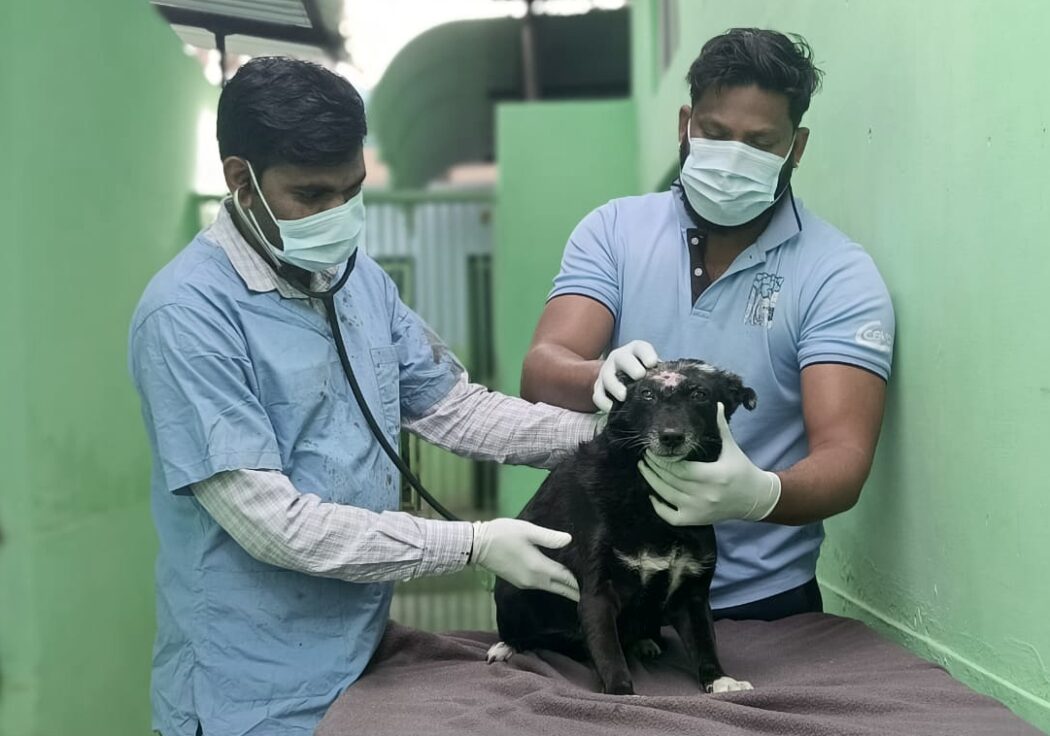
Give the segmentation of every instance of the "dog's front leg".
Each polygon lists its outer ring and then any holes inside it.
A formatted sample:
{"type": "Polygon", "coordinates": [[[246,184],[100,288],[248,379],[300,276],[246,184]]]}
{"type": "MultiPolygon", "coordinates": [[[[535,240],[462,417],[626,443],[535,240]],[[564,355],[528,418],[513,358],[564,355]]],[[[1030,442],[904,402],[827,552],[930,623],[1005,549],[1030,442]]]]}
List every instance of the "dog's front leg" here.
{"type": "Polygon", "coordinates": [[[603,686],[603,692],[609,694],[633,694],[633,684],[619,639],[616,621],[620,606],[619,599],[610,582],[605,580],[592,589],[585,587],[582,591],[578,609],[582,628],[589,653],[603,686]]]}
{"type": "Polygon", "coordinates": [[[678,633],[693,664],[697,667],[699,686],[706,692],[712,692],[714,683],[726,677],[717,655],[713,619],[709,603],[705,593],[709,586],[709,579],[683,585],[677,592],[671,602],[668,613],[672,625],[678,633]]]}

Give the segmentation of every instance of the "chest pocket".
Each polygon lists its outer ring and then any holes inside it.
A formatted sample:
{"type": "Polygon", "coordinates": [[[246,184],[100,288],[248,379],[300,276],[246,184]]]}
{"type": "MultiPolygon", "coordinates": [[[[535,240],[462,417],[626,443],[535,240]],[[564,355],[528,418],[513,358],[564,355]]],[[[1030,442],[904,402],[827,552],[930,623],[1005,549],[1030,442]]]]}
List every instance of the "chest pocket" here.
{"type": "Polygon", "coordinates": [[[400,430],[399,383],[400,374],[397,350],[392,346],[371,348],[370,354],[378,387],[381,411],[376,411],[377,419],[382,422],[391,440],[395,442],[400,430]]]}

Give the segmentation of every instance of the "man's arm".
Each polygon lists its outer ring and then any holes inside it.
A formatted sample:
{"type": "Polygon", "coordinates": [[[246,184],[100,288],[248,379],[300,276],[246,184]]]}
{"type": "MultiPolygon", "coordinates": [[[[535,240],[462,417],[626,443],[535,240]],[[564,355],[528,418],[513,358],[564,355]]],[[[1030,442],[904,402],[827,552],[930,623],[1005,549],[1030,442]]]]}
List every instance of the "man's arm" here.
{"type": "Polygon", "coordinates": [[[455,572],[467,564],[473,538],[472,524],[424,519],[400,512],[376,513],[362,508],[322,501],[317,495],[298,491],[287,476],[277,471],[237,470],[221,472],[191,487],[196,498],[210,515],[253,557],[269,564],[307,574],[356,582],[390,581],[455,572]]]}
{"type": "Polygon", "coordinates": [[[868,371],[848,365],[830,364],[814,364],[803,369],[801,376],[802,405],[809,447],[809,454],[793,466],[778,473],[782,484],[780,501],[765,520],[785,524],[803,524],[824,519],[847,510],[856,503],[870,471],[882,422],[886,384],[883,379],[868,371]]]}
{"type": "Polygon", "coordinates": [[[592,396],[595,382],[602,364],[601,356],[610,341],[614,325],[614,317],[607,307],[595,299],[572,294],[552,298],[545,307],[524,362],[521,383],[521,394],[523,398],[583,412],[594,411],[592,396]]]}
{"type": "Polygon", "coordinates": [[[322,501],[317,495],[299,492],[288,477],[277,471],[238,470],[221,472],[191,487],[196,498],[217,523],[254,558],[266,563],[307,574],[356,582],[390,581],[456,572],[469,562],[487,570],[519,588],[538,588],[579,601],[579,586],[569,570],[540,551],[539,547],[560,548],[571,542],[570,534],[540,527],[519,519],[500,519],[484,522],[454,522],[423,519],[399,512],[378,513],[352,506],[322,501]]]}
{"type": "Polygon", "coordinates": [[[450,392],[423,416],[402,421],[405,429],[442,448],[473,459],[546,468],[552,467],[581,444],[592,439],[599,428],[599,418],[592,414],[581,414],[492,392],[482,386],[468,382],[467,376],[463,373],[450,392]]]}

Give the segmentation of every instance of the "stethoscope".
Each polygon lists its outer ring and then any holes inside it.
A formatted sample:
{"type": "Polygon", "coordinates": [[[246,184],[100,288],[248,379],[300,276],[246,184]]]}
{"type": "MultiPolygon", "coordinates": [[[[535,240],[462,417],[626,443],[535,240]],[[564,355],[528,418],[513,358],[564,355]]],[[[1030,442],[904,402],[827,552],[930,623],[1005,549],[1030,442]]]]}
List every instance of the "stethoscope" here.
{"type": "Polygon", "coordinates": [[[342,274],[330,288],[324,291],[316,291],[303,287],[287,274],[281,263],[270,264],[276,273],[304,295],[322,302],[344,373],[357,403],[371,432],[385,453],[416,492],[436,511],[447,520],[454,521],[460,520],[431,495],[391,445],[373,415],[362,392],[350,362],[343,339],[335,303],[335,296],[345,285],[356,264],[357,252],[356,249],[347,262],[342,274]]]}

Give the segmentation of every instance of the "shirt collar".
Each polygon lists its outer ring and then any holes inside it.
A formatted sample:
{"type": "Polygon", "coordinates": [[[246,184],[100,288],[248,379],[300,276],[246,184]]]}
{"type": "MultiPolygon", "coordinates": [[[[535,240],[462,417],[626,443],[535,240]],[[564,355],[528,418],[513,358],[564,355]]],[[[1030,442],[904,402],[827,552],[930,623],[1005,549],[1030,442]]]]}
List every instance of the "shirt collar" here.
{"type": "MultiPolygon", "coordinates": [[[[800,233],[803,228],[800,213],[803,204],[795,200],[791,187],[784,193],[775,206],[773,217],[753,245],[759,252],[765,253],[783,244],[800,233]]],[[[671,186],[671,193],[680,227],[684,231],[692,229],[696,227],[682,199],[684,195],[680,182],[676,179],[671,186]]]]}
{"type": "Polygon", "coordinates": [[[802,232],[802,223],[800,213],[801,204],[795,200],[792,189],[789,187],[775,207],[773,216],[766,228],[759,236],[755,243],[755,248],[765,253],[785,243],[802,232]]]}
{"type": "MultiPolygon", "coordinates": [[[[249,290],[260,293],[276,291],[284,298],[304,299],[309,297],[275,272],[272,266],[246,241],[237,228],[227,206],[229,197],[221,203],[215,221],[204,231],[204,236],[219,246],[226,254],[232,266],[249,290]]],[[[316,291],[323,291],[328,289],[340,268],[337,267],[312,275],[310,289],[316,291]]]]}

